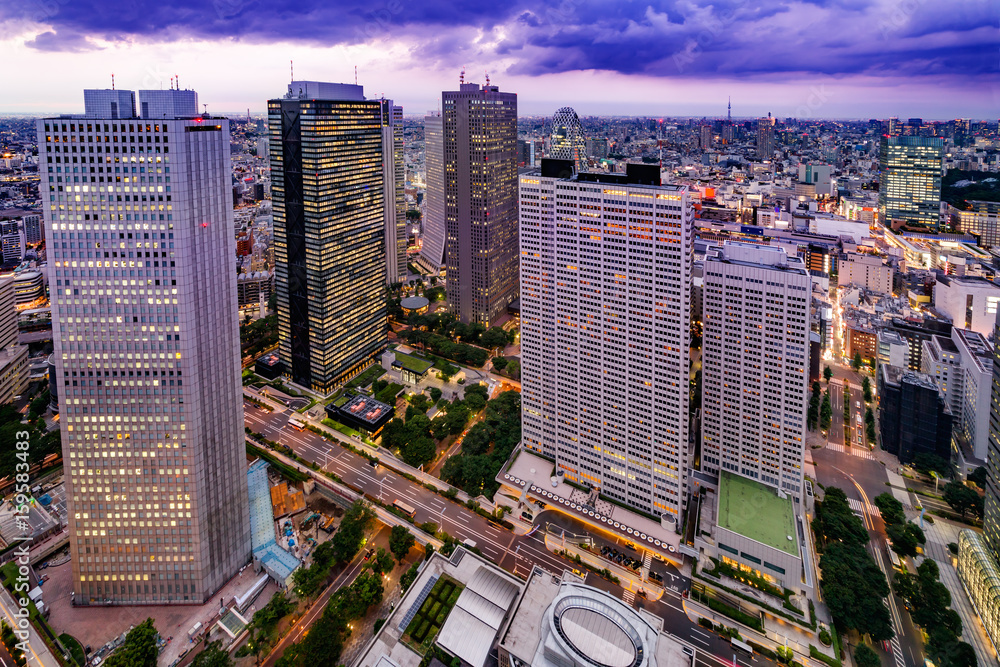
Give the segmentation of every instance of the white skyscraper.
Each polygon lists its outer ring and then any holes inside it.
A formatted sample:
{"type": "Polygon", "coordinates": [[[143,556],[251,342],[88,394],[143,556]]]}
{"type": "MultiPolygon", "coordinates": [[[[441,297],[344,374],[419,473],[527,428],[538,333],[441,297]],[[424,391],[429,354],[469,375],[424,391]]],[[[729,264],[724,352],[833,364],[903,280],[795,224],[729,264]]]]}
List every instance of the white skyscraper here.
{"type": "Polygon", "coordinates": [[[572,174],[572,162],[543,159],[541,169],[520,176],[520,220],[522,420],[524,446],[555,459],[558,469],[570,480],[596,488],[609,497],[646,512],[678,517],[686,499],[686,477],[689,466],[689,399],[690,285],[692,257],[693,215],[686,186],[660,186],[658,166],[628,164],[628,174],[572,174]]]}
{"type": "Polygon", "coordinates": [[[709,249],[704,265],[702,386],[703,392],[701,469],[716,474],[725,469],[801,499],[808,385],[811,279],[801,258],[788,256],[782,248],[729,242],[709,249]]]}
{"type": "MultiPolygon", "coordinates": [[[[41,186],[47,193],[44,214],[52,299],[54,355],[60,405],[75,605],[203,603],[251,558],[235,277],[230,267],[234,253],[229,124],[222,118],[148,119],[103,117],[88,104],[86,116],[50,118],[37,121],[41,186]]],[[[119,108],[130,106],[124,91],[116,91],[119,108]]]]}
{"type": "Polygon", "coordinates": [[[444,150],[442,118],[440,114],[426,116],[424,120],[425,148],[425,200],[422,223],[422,241],[421,256],[425,264],[436,273],[444,263],[444,256],[446,241],[445,214],[444,150]]]}
{"type": "Polygon", "coordinates": [[[402,107],[393,105],[392,100],[382,99],[381,103],[382,107],[382,142],[384,222],[386,257],[386,282],[392,283],[405,281],[407,274],[407,240],[406,223],[404,147],[403,134],[402,107]]]}

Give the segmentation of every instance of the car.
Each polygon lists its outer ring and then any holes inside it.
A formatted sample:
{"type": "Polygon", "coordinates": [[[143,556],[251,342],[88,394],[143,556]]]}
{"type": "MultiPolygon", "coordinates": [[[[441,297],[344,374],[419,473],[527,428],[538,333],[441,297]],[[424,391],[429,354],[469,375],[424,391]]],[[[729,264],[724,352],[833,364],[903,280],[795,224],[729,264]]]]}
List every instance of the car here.
{"type": "Polygon", "coordinates": [[[625,545],[627,548],[633,551],[636,551],[636,547],[634,543],[630,542],[626,542],[625,545]]]}
{"type": "Polygon", "coordinates": [[[365,561],[369,560],[372,556],[374,554],[375,550],[374,548],[370,548],[366,553],[364,559],[365,561]]]}
{"type": "Polygon", "coordinates": [[[369,459],[368,464],[373,468],[377,469],[379,464],[379,460],[377,459],[369,459]]]}
{"type": "Polygon", "coordinates": [[[693,649],[687,646],[682,646],[682,650],[684,654],[690,657],[693,657],[694,655],[693,649]]]}
{"type": "Polygon", "coordinates": [[[662,562],[666,561],[665,560],[660,554],[653,552],[652,557],[656,560],[662,562]]]}

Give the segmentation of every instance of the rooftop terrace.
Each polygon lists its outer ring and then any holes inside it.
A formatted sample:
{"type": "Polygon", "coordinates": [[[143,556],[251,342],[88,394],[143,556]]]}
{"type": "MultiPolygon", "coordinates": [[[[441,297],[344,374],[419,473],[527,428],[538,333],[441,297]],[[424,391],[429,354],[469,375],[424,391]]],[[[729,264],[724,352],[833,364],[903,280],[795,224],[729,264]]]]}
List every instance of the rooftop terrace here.
{"type": "Polygon", "coordinates": [[[794,514],[791,498],[779,498],[776,490],[750,479],[722,470],[719,482],[718,526],[722,527],[793,556],[799,556],[795,535],[794,514]]]}

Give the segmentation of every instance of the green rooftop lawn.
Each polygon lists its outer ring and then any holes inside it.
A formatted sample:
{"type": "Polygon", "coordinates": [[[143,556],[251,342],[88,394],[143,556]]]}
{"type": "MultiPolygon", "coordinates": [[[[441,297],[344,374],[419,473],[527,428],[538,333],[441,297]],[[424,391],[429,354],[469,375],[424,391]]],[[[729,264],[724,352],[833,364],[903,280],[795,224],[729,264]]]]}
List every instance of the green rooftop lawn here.
{"type": "Polygon", "coordinates": [[[422,374],[427,371],[430,367],[434,366],[434,362],[400,352],[395,352],[395,359],[406,369],[418,374],[422,374]]]}
{"type": "Polygon", "coordinates": [[[727,471],[722,471],[720,477],[718,519],[719,526],[794,556],[798,556],[797,539],[788,540],[787,536],[795,536],[794,512],[791,498],[780,498],[775,489],[727,471]]]}

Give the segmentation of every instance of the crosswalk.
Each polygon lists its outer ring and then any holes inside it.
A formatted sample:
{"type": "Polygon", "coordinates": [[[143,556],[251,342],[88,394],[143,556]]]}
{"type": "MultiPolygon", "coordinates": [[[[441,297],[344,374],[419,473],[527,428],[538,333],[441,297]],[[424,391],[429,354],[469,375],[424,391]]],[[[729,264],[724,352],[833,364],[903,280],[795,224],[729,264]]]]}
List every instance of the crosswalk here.
{"type": "Polygon", "coordinates": [[[826,447],[831,450],[842,453],[847,453],[868,460],[875,460],[875,458],[870,451],[864,448],[854,447],[848,447],[846,448],[842,445],[830,443],[826,447]]]}
{"type": "Polygon", "coordinates": [[[881,517],[880,510],[875,506],[867,507],[859,500],[852,498],[848,498],[847,501],[852,511],[860,515],[861,515],[866,511],[873,516],[881,517]]]}
{"type": "Polygon", "coordinates": [[[635,594],[631,590],[627,589],[623,589],[622,596],[623,601],[630,605],[633,605],[635,600],[635,594]]]}

